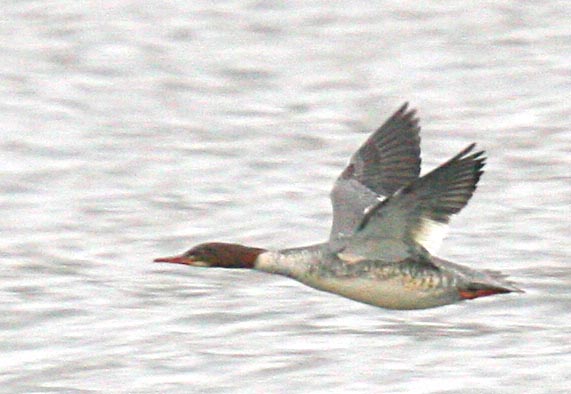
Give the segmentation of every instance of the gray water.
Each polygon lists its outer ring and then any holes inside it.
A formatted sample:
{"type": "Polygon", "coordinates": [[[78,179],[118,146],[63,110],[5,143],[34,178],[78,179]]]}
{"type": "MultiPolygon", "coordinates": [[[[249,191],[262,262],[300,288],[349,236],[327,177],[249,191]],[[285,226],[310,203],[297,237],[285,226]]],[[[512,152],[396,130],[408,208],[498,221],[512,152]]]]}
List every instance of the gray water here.
{"type": "Polygon", "coordinates": [[[4,1],[0,9],[0,311],[0,392],[13,393],[371,393],[568,393],[571,389],[571,262],[569,258],[571,134],[571,5],[566,1],[465,1],[413,2],[389,1],[218,1],[118,1],[110,2],[66,1],[4,1]],[[478,190],[468,207],[454,220],[440,256],[476,268],[502,270],[527,293],[492,297],[425,311],[388,311],[312,290],[288,279],[252,272],[151,264],[154,257],[179,253],[197,243],[215,239],[275,248],[302,245],[325,240],[330,225],[329,189],[348,158],[373,129],[405,101],[419,109],[422,125],[424,172],[474,141],[489,154],[488,164],[478,190]]]}

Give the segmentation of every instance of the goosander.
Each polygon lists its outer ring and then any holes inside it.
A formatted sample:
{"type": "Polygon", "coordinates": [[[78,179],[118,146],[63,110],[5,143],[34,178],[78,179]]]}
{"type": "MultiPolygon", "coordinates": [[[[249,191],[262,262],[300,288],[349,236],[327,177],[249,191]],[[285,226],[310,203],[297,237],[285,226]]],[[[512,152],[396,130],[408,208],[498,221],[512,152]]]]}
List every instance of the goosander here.
{"type": "Polygon", "coordinates": [[[379,128],[366,141],[352,156],[347,166],[337,178],[330,196],[333,208],[333,222],[328,242],[304,247],[279,250],[272,250],[229,243],[212,242],[197,245],[181,255],[154,259],[160,263],[173,263],[199,267],[246,268],[289,277],[314,288],[378,307],[401,310],[431,308],[491,295],[521,291],[499,273],[488,271],[479,271],[441,259],[434,255],[444,237],[450,218],[464,208],[474,193],[485,163],[484,151],[474,151],[474,143],[432,171],[420,178],[420,127],[416,112],[405,103],[379,128]]]}

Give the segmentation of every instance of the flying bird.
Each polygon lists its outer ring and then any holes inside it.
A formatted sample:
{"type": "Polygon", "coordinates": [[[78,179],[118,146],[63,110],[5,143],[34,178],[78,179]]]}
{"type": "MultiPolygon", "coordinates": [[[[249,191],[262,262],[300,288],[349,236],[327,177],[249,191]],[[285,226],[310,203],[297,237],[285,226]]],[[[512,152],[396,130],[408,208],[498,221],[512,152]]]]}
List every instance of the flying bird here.
{"type": "Polygon", "coordinates": [[[376,130],[352,156],[348,164],[335,181],[331,194],[333,221],[328,241],[310,246],[273,250],[230,243],[214,242],[199,244],[181,255],[154,259],[160,263],[173,263],[199,267],[239,268],[256,270],[289,277],[316,289],[340,295],[356,301],[384,308],[401,310],[431,308],[487,296],[521,291],[497,272],[476,270],[434,256],[446,234],[450,219],[464,208],[474,193],[485,164],[484,151],[478,150],[473,143],[429,173],[420,177],[420,128],[415,109],[410,111],[406,102],[380,127],[376,130]]]}

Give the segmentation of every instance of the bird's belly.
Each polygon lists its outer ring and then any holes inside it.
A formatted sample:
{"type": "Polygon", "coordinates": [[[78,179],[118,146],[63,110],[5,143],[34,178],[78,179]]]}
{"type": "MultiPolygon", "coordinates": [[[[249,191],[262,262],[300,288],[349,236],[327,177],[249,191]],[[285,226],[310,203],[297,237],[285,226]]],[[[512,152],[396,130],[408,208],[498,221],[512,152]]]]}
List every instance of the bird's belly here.
{"type": "Polygon", "coordinates": [[[435,307],[457,302],[459,298],[456,291],[450,289],[422,287],[411,284],[400,278],[392,278],[384,280],[378,280],[367,278],[306,277],[302,282],[314,288],[343,296],[353,300],[384,308],[404,310],[409,309],[421,309],[435,307]]]}

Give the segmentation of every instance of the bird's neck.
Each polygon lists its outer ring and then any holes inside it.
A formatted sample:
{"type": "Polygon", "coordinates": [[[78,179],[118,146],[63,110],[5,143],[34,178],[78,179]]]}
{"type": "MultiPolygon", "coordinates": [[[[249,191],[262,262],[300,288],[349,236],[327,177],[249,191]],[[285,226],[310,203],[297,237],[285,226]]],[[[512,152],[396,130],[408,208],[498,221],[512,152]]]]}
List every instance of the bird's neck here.
{"type": "Polygon", "coordinates": [[[302,281],[311,271],[312,267],[321,261],[323,252],[322,245],[313,245],[313,246],[273,251],[267,251],[260,254],[256,259],[254,266],[255,269],[269,273],[281,275],[293,278],[302,281]]]}

